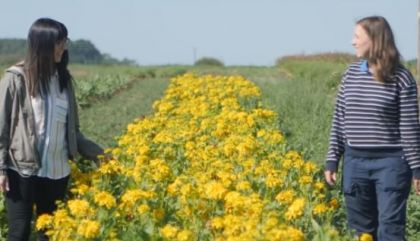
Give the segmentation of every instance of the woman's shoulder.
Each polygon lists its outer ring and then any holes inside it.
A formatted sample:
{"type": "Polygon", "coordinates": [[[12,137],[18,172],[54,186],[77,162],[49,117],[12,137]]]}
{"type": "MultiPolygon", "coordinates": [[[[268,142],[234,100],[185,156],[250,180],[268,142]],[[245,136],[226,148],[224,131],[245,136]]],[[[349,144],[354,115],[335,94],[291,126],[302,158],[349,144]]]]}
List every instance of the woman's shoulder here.
{"type": "Polygon", "coordinates": [[[13,73],[19,75],[24,75],[24,66],[23,62],[18,62],[20,63],[17,63],[7,68],[6,71],[7,72],[13,73]]]}
{"type": "Polygon", "coordinates": [[[417,84],[416,83],[415,79],[411,73],[404,65],[400,64],[401,65],[397,66],[394,72],[393,78],[402,86],[405,87],[413,85],[417,84]]]}
{"type": "Polygon", "coordinates": [[[16,81],[24,79],[25,77],[23,65],[23,62],[20,62],[16,64],[8,67],[8,68],[5,69],[1,77],[1,81],[3,86],[6,85],[15,85],[16,83],[16,81]]]}

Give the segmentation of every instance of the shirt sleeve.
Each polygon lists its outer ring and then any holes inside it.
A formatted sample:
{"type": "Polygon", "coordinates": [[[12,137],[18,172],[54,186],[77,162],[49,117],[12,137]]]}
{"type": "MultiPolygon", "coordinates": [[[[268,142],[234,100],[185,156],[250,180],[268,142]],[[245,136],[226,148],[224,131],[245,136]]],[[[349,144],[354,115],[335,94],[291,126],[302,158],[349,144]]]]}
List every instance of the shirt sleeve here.
{"type": "Polygon", "coordinates": [[[326,170],[337,171],[338,164],[341,157],[344,151],[345,141],[344,121],[345,111],[345,97],[344,95],[345,91],[345,87],[344,83],[346,78],[346,74],[344,74],[342,79],[336,99],[335,108],[332,121],[332,125],[330,134],[330,138],[328,151],[326,161],[326,170]]]}
{"type": "MultiPolygon", "coordinates": [[[[416,82],[412,79],[410,85],[401,88],[399,98],[400,96],[399,107],[400,111],[399,122],[399,129],[401,137],[401,142],[405,157],[410,167],[413,171],[415,175],[419,175],[417,178],[420,178],[420,172],[419,173],[420,165],[420,130],[417,94],[417,87],[416,82]]],[[[408,78],[412,78],[410,74],[408,78]]]]}
{"type": "Polygon", "coordinates": [[[0,174],[4,174],[7,167],[8,152],[9,148],[10,140],[10,129],[12,106],[13,96],[14,90],[13,92],[13,87],[11,84],[13,81],[14,75],[10,73],[6,73],[0,81],[0,174]]]}

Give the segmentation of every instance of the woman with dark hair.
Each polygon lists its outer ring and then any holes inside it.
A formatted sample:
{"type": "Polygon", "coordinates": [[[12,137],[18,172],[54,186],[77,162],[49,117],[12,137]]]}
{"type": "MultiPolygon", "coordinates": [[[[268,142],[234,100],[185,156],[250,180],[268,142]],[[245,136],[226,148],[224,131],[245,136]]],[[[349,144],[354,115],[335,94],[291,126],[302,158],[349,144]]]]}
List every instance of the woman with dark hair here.
{"type": "Polygon", "coordinates": [[[394,41],[392,30],[388,23],[383,17],[374,16],[360,19],[356,24],[354,32],[353,44],[356,54],[361,60],[350,65],[343,75],[337,98],[333,119],[326,165],[325,178],[329,185],[335,185],[338,162],[344,155],[343,166],[343,190],[346,204],[349,228],[359,236],[363,233],[371,234],[374,240],[386,241],[405,240],[406,206],[410,190],[412,177],[416,193],[420,194],[420,128],[418,114],[417,89],[416,82],[409,71],[400,62],[400,55],[394,41]]]}
{"type": "MultiPolygon", "coordinates": [[[[9,68],[0,83],[0,191],[5,193],[5,197],[8,225],[8,241],[18,241],[28,240],[30,235],[30,227],[34,204],[36,209],[36,215],[53,212],[56,208],[56,201],[64,198],[70,173],[69,159],[74,159],[78,153],[88,159],[97,161],[98,155],[104,154],[102,148],[93,142],[85,138],[79,130],[77,107],[71,76],[67,67],[68,61],[68,44],[67,29],[62,23],[46,18],[42,18],[35,21],[29,31],[27,42],[27,53],[25,61],[9,68]]],[[[40,240],[49,240],[42,232],[38,234],[40,240]]]]}

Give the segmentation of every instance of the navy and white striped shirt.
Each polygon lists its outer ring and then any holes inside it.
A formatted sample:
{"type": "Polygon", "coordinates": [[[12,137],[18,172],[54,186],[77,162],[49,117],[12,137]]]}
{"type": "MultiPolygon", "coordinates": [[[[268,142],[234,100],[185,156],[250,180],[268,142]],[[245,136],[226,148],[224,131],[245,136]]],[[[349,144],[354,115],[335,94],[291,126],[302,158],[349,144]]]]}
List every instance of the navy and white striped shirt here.
{"type": "Polygon", "coordinates": [[[374,79],[367,66],[367,61],[361,61],[351,64],[343,76],[339,91],[337,96],[330,137],[330,143],[327,156],[327,169],[336,171],[338,162],[343,154],[345,145],[355,148],[362,148],[372,150],[376,148],[402,148],[406,159],[410,165],[411,169],[415,169],[415,176],[420,169],[420,128],[418,115],[417,86],[415,81],[409,71],[402,66],[397,68],[392,78],[393,82],[382,83],[374,79]]]}

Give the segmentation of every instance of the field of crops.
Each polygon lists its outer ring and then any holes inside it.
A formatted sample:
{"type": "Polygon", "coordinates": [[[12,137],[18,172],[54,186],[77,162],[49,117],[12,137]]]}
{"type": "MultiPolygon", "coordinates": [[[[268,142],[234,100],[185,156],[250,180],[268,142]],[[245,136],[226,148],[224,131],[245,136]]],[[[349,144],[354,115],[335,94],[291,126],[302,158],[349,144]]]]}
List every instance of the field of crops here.
{"type": "MultiPolygon", "coordinates": [[[[194,240],[352,240],[346,229],[341,197],[337,189],[327,189],[322,178],[322,166],[327,146],[329,129],[336,88],[346,64],[328,61],[291,59],[276,67],[192,67],[184,66],[150,67],[72,66],[80,109],[81,127],[84,133],[108,149],[115,159],[97,168],[82,161],[73,167],[73,176],[68,199],[54,216],[44,216],[36,222],[36,227],[47,229],[53,240],[140,240],[194,240]]],[[[409,204],[409,222],[407,228],[410,241],[420,240],[420,197],[412,195],[409,204]]],[[[5,224],[2,201],[0,207],[0,240],[4,240],[5,224]]]]}

